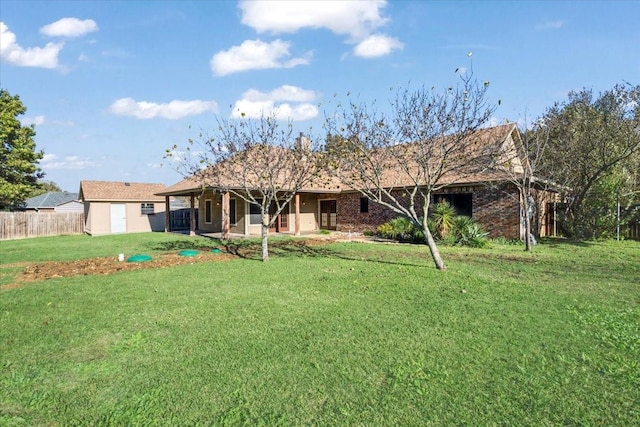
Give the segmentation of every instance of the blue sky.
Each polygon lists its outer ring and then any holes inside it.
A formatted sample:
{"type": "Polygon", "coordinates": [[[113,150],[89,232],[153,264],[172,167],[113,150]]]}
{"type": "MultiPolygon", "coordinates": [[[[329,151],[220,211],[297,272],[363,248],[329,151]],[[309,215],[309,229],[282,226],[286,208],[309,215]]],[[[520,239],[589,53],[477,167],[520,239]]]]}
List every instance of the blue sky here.
{"type": "Polygon", "coordinates": [[[282,117],[290,117],[299,129],[320,128],[325,111],[330,111],[334,94],[358,94],[361,100],[387,101],[390,87],[421,86],[445,88],[457,82],[456,68],[473,69],[477,79],[491,81],[489,96],[493,102],[501,101],[493,122],[532,120],[556,102],[565,101],[568,91],[589,88],[598,93],[625,81],[640,85],[640,1],[450,1],[317,1],[313,2],[275,1],[56,1],[0,0],[0,87],[21,98],[27,109],[23,124],[35,123],[37,147],[46,153],[40,165],[49,179],[68,191],[78,191],[80,180],[108,180],[173,184],[182,178],[163,157],[166,148],[185,145],[188,139],[215,126],[216,118],[229,119],[240,110],[252,115],[275,108],[282,117]]]}

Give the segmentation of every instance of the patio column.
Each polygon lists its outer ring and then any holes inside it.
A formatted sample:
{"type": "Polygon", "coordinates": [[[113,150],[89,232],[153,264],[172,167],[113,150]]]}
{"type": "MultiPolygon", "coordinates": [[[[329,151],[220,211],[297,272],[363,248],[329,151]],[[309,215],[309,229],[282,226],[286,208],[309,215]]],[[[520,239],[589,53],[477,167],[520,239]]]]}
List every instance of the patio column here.
{"type": "Polygon", "coordinates": [[[226,191],[222,193],[222,239],[227,241],[230,237],[230,192],[226,191]]]}
{"type": "Polygon", "coordinates": [[[191,192],[190,197],[190,227],[189,236],[195,236],[195,228],[196,224],[195,213],[195,194],[191,192]]]}
{"type": "Polygon", "coordinates": [[[165,196],[165,232],[171,232],[171,218],[170,203],[170,196],[165,196]]]}
{"type": "Polygon", "coordinates": [[[295,213],[295,217],[294,215],[295,221],[294,220],[295,225],[295,235],[298,236],[300,235],[300,197],[299,193],[296,193],[294,197],[295,213]]]}

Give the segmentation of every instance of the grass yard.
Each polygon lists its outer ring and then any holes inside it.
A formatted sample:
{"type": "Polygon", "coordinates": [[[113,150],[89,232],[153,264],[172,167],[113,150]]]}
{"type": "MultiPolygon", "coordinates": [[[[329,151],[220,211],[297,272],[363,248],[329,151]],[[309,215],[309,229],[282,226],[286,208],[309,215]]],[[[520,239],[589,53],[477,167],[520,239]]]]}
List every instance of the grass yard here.
{"type": "MultiPolygon", "coordinates": [[[[496,245],[487,249],[441,248],[449,270],[436,272],[425,247],[348,242],[313,246],[294,245],[280,239],[271,246],[271,260],[264,264],[254,257],[117,273],[110,275],[57,278],[0,291],[0,425],[266,425],[410,425],[604,425],[631,426],[640,424],[640,242],[603,242],[575,244],[549,240],[525,254],[520,246],[496,245]]],[[[147,234],[94,237],[74,236],[0,242],[0,284],[12,282],[20,273],[21,263],[138,253],[158,254],[179,249],[211,246],[211,240],[151,233],[147,234]]]]}

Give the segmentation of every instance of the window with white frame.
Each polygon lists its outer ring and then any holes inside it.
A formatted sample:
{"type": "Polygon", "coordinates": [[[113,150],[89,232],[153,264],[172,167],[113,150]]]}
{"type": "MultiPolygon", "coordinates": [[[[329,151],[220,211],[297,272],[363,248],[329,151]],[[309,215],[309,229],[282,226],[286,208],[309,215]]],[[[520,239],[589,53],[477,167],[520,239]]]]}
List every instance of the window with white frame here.
{"type": "Polygon", "coordinates": [[[154,203],[141,203],[141,214],[144,215],[153,215],[154,213],[154,203]]]}

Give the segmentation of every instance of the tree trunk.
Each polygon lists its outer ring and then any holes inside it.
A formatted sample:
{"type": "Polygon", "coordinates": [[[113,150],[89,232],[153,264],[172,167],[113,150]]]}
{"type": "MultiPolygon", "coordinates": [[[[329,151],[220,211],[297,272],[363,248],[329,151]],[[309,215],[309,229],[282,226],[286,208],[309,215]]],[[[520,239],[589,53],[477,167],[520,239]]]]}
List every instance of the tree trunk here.
{"type": "Polygon", "coordinates": [[[423,225],[423,231],[432,257],[436,267],[439,270],[446,270],[446,267],[440,253],[435,241],[428,227],[423,225]]]}
{"type": "Polygon", "coordinates": [[[268,224],[265,224],[265,220],[263,220],[261,226],[261,235],[262,257],[262,261],[265,262],[269,260],[268,245],[268,224]]]}
{"type": "Polygon", "coordinates": [[[529,204],[528,195],[523,193],[522,202],[523,204],[525,232],[525,251],[531,251],[531,221],[529,213],[530,208],[529,204]]]}

